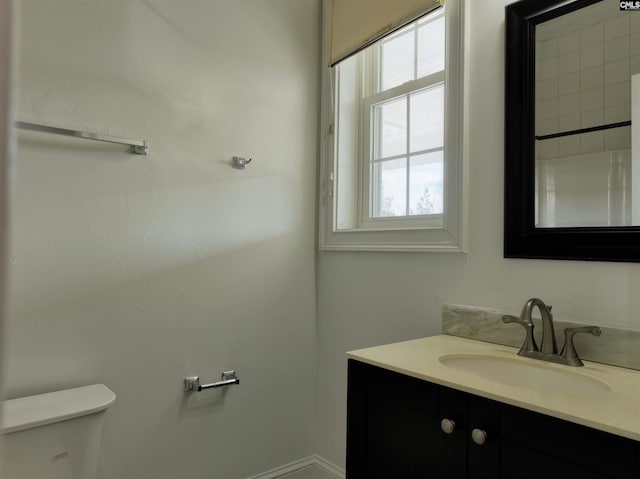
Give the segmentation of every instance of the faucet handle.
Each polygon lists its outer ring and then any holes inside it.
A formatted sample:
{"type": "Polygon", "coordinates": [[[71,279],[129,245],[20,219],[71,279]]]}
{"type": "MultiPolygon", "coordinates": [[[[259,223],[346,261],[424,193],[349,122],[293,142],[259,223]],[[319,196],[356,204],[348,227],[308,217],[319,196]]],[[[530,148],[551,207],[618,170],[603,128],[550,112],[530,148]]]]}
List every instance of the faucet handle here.
{"type": "Polygon", "coordinates": [[[565,343],[561,352],[561,357],[565,359],[567,364],[573,366],[584,366],[575,349],[574,340],[575,334],[582,333],[587,333],[596,336],[600,336],[602,332],[601,328],[594,326],[583,326],[585,327],[567,328],[565,330],[565,343]]]}
{"type": "Polygon", "coordinates": [[[525,328],[526,332],[526,336],[523,344],[518,354],[522,355],[522,351],[537,351],[539,350],[534,338],[533,334],[533,330],[534,326],[532,321],[514,316],[510,315],[503,315],[501,320],[505,323],[515,323],[519,324],[525,328]]]}

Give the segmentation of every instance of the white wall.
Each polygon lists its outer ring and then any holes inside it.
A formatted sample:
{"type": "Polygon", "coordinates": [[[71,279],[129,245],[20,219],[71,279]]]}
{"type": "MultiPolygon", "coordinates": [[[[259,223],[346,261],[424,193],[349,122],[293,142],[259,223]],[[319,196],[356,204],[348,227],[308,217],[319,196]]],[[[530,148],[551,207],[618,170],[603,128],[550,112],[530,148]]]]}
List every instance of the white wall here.
{"type": "MultiPolygon", "coordinates": [[[[15,148],[12,124],[14,102],[13,95],[15,72],[15,48],[14,44],[16,33],[13,29],[14,19],[14,6],[12,0],[0,0],[0,64],[4,66],[0,71],[0,397],[3,397],[5,369],[5,363],[2,359],[7,344],[5,330],[5,321],[7,306],[6,296],[7,288],[7,250],[9,238],[8,227],[10,174],[15,148]]],[[[2,467],[0,463],[0,476],[2,467]]]]}
{"type": "MultiPolygon", "coordinates": [[[[345,351],[363,347],[439,333],[443,302],[498,308],[517,313],[526,299],[537,295],[553,305],[556,317],[595,323],[605,323],[640,328],[640,265],[532,260],[505,260],[502,255],[503,232],[504,52],[504,6],[510,1],[472,0],[471,4],[470,99],[470,254],[350,253],[325,252],[320,254],[318,268],[319,360],[317,453],[339,465],[344,465],[345,428],[346,372],[345,351]]],[[[381,384],[381,394],[390,394],[381,384]]]]}
{"type": "Polygon", "coordinates": [[[553,305],[557,317],[635,327],[640,324],[640,265],[502,259],[504,1],[474,0],[471,4],[470,254],[320,253],[318,268],[318,435],[313,449],[315,378],[314,272],[315,180],[317,151],[319,2],[315,0],[109,0],[23,0],[23,48],[18,118],[150,139],[153,151],[149,157],[127,157],[121,147],[21,133],[15,189],[7,384],[10,397],[102,381],[119,395],[106,419],[102,479],[242,478],[316,452],[344,466],[346,350],[438,333],[443,302],[500,308],[516,312],[527,298],[538,295],[553,305]],[[186,399],[181,390],[181,377],[195,373],[212,380],[223,368],[237,368],[242,382],[224,395],[212,390],[186,399]],[[231,170],[228,161],[233,154],[255,158],[247,171],[231,170]]]}
{"type": "Polygon", "coordinates": [[[315,401],[315,179],[317,159],[318,77],[320,3],[316,0],[54,0],[24,0],[18,119],[151,140],[150,157],[126,155],[124,147],[20,132],[12,240],[7,392],[12,397],[98,382],[106,383],[119,397],[106,417],[101,479],[243,478],[312,454],[315,401]],[[242,383],[225,391],[211,391],[184,396],[181,378],[199,374],[204,381],[218,379],[222,370],[236,368],[242,383]],[[235,155],[254,158],[247,171],[232,170],[229,159],[235,155]]]}

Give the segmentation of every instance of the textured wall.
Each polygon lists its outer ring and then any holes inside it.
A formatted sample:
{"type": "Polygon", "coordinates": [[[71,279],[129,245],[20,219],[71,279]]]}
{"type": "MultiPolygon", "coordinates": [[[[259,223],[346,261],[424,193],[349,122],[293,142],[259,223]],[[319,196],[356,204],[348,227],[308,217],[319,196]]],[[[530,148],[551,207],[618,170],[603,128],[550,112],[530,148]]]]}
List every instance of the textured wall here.
{"type": "Polygon", "coordinates": [[[98,382],[106,383],[119,397],[106,417],[101,479],[243,478],[311,454],[315,406],[315,297],[314,252],[320,2],[316,0],[83,0],[24,0],[18,119],[150,140],[150,156],[128,156],[120,146],[20,132],[13,214],[7,392],[12,397],[98,382]],[[199,375],[205,380],[217,379],[223,369],[237,369],[241,386],[186,396],[181,390],[184,375],[199,375]],[[230,168],[232,155],[254,158],[246,172],[230,168]]]}
{"type": "MultiPolygon", "coordinates": [[[[13,18],[15,12],[13,2],[6,0],[0,0],[0,63],[5,67],[0,70],[0,199],[0,339],[0,359],[6,346],[5,322],[7,283],[6,277],[8,260],[6,252],[9,239],[7,231],[10,195],[9,190],[12,153],[14,149],[14,140],[12,124],[13,114],[13,95],[15,64],[16,57],[14,45],[15,37],[12,27],[14,22],[13,18]]],[[[4,397],[4,379],[5,371],[4,362],[0,360],[0,397],[4,397]]]]}
{"type": "MultiPolygon", "coordinates": [[[[474,0],[470,4],[470,41],[469,184],[470,252],[465,254],[351,253],[324,252],[320,254],[318,267],[319,331],[319,411],[317,452],[336,464],[344,465],[346,377],[345,351],[368,346],[439,333],[443,303],[479,306],[517,312],[528,298],[538,296],[553,305],[555,318],[591,324],[614,324],[618,326],[640,329],[640,264],[623,264],[504,259],[502,255],[503,235],[504,50],[504,7],[510,1],[474,0]]],[[[381,394],[391,393],[381,386],[381,394]]]]}

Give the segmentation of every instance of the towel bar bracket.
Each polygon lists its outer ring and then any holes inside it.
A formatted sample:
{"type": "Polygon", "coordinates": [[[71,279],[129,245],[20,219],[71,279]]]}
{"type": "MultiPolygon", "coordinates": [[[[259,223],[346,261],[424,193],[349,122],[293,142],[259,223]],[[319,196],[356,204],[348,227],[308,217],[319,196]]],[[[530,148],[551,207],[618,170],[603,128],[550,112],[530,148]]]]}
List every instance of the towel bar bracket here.
{"type": "Polygon", "coordinates": [[[144,141],[144,145],[131,145],[129,149],[131,153],[141,155],[148,155],[149,151],[149,146],[147,141],[144,141]]]}

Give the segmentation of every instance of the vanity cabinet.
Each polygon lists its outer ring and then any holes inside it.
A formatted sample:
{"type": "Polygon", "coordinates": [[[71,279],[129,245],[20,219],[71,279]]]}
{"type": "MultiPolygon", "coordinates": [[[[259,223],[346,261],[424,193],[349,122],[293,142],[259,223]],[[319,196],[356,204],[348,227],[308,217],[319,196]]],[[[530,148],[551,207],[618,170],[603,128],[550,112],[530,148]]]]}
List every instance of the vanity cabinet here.
{"type": "Polygon", "coordinates": [[[640,443],[562,420],[459,391],[351,359],[349,363],[347,439],[347,479],[416,479],[420,478],[527,479],[574,477],[585,479],[640,479],[640,443]]]}

